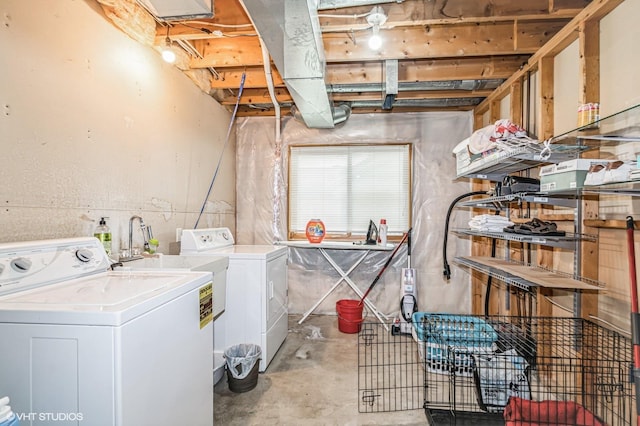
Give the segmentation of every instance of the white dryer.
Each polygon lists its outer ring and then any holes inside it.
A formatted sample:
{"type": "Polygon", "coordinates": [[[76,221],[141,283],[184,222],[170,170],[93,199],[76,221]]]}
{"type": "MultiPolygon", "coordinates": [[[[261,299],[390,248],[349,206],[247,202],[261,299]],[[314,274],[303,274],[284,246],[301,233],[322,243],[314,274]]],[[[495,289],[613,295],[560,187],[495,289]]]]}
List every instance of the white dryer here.
{"type": "Polygon", "coordinates": [[[127,426],[183,424],[209,426],[213,423],[212,302],[211,273],[184,271],[111,271],[109,260],[100,242],[94,238],[70,239],[0,244],[0,334],[2,342],[0,353],[0,395],[10,395],[13,412],[26,424],[74,424],[127,426]]]}
{"type": "Polygon", "coordinates": [[[215,342],[214,351],[222,354],[225,349],[240,343],[251,343],[259,345],[262,351],[259,371],[264,372],[287,336],[288,331],[287,258],[287,248],[282,246],[266,245],[236,245],[233,236],[228,228],[211,228],[207,229],[182,230],[181,238],[181,255],[224,255],[229,257],[229,267],[227,273],[227,295],[225,312],[214,323],[215,342]]]}

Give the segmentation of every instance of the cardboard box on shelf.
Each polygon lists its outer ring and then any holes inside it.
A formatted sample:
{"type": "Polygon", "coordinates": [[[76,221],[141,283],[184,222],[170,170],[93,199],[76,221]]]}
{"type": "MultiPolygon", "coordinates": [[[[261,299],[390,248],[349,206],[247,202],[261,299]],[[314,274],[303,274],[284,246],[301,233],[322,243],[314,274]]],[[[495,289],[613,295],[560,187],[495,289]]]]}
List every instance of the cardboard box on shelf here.
{"type": "Polygon", "coordinates": [[[583,187],[585,179],[589,169],[592,165],[599,164],[605,165],[611,160],[597,159],[574,159],[555,164],[544,166],[540,169],[540,190],[543,192],[549,192],[575,189],[583,187]]]}

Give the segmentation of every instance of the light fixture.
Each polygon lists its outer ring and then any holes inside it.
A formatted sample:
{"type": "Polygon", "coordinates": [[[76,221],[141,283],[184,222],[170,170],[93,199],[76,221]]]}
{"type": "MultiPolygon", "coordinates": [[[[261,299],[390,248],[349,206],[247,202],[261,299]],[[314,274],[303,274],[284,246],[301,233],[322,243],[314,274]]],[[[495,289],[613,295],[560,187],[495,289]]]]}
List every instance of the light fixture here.
{"type": "Polygon", "coordinates": [[[372,34],[368,41],[369,48],[373,50],[378,50],[382,45],[382,40],[379,34],[380,26],[386,22],[387,18],[381,6],[375,6],[372,10],[367,17],[367,21],[372,27],[372,34]]]}
{"type": "Polygon", "coordinates": [[[161,54],[164,61],[168,63],[174,63],[176,59],[176,54],[173,48],[171,40],[169,36],[169,30],[170,26],[167,26],[167,33],[165,41],[165,45],[162,49],[161,54]]]}

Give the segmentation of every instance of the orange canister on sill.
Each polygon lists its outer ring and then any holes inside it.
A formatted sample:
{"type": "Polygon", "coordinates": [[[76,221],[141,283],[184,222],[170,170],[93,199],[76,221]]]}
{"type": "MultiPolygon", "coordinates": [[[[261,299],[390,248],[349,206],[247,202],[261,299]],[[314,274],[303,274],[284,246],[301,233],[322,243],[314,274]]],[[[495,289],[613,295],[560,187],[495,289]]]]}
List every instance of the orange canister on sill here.
{"type": "Polygon", "coordinates": [[[306,230],[306,237],[310,243],[321,243],[325,236],[325,227],[323,222],[319,219],[312,219],[307,223],[306,230]]]}

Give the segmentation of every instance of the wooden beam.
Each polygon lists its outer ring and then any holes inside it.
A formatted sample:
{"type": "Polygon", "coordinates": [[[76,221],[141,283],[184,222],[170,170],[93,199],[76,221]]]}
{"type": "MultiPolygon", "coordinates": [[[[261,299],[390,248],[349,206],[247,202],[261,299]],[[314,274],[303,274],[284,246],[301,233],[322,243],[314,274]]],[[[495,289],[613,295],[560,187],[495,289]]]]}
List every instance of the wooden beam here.
{"type": "MultiPolygon", "coordinates": [[[[237,112],[237,116],[242,117],[275,117],[275,110],[271,109],[262,110],[262,109],[251,108],[247,106],[240,106],[237,112]]],[[[285,116],[290,115],[290,107],[281,107],[280,114],[281,112],[281,118],[285,116]]]]}
{"type": "MultiPolygon", "coordinates": [[[[618,229],[625,230],[626,228],[626,220],[620,219],[619,220],[613,219],[604,220],[602,219],[584,219],[583,224],[588,227],[599,228],[618,229]]],[[[640,229],[640,220],[636,220],[634,223],[634,229],[640,229]]]]}
{"type": "Polygon", "coordinates": [[[490,124],[492,124],[501,119],[500,102],[500,100],[495,100],[495,101],[491,103],[489,121],[490,119],[490,124]]]}
{"type": "MultiPolygon", "coordinates": [[[[408,26],[423,26],[470,24],[480,24],[496,22],[535,21],[564,19],[569,20],[588,4],[588,0],[563,0],[562,4],[555,2],[557,7],[548,8],[548,0],[529,0],[525,2],[496,2],[492,0],[478,0],[471,2],[467,0],[449,0],[441,8],[420,0],[406,0],[401,3],[382,6],[389,18],[384,28],[408,26]]],[[[201,19],[184,22],[176,21],[171,23],[170,35],[171,39],[196,40],[243,35],[255,33],[249,18],[237,0],[217,0],[214,4],[214,17],[210,19],[201,19]]],[[[322,32],[353,32],[365,30],[370,27],[363,15],[370,12],[372,6],[361,6],[341,9],[338,17],[330,11],[319,11],[319,21],[322,32]]],[[[166,36],[166,27],[158,24],[156,28],[155,44],[162,44],[166,36]]]]}
{"type": "MultiPolygon", "coordinates": [[[[246,72],[244,89],[255,88],[266,88],[267,86],[264,67],[260,66],[258,67],[248,67],[244,69],[232,68],[220,68],[216,70],[219,77],[212,78],[211,85],[213,89],[238,89],[240,85],[242,74],[246,72]]],[[[275,87],[284,87],[284,83],[279,73],[273,65],[271,69],[275,87]]]]}
{"type": "Polygon", "coordinates": [[[537,98],[540,103],[540,116],[538,124],[537,135],[540,140],[546,140],[554,135],[554,57],[544,57],[539,60],[538,67],[538,89],[537,98]]]}
{"type": "Polygon", "coordinates": [[[190,68],[207,68],[257,66],[263,65],[262,52],[258,37],[247,36],[246,37],[223,38],[203,40],[195,40],[193,43],[194,47],[202,54],[203,58],[193,58],[190,64],[190,68]]]}
{"type": "MultiPolygon", "coordinates": [[[[528,55],[510,55],[506,56],[449,58],[404,60],[398,62],[398,82],[437,81],[473,79],[495,79],[508,78],[527,62],[528,55]]],[[[383,71],[384,64],[381,60],[370,62],[328,63],[326,69],[327,79],[330,84],[351,84],[379,82],[383,81],[383,71]]]]}
{"type": "MultiPolygon", "coordinates": [[[[398,82],[438,81],[476,79],[496,79],[507,78],[527,62],[528,55],[514,55],[512,56],[480,57],[449,59],[409,60],[399,62],[398,82]]],[[[383,81],[383,61],[367,62],[327,64],[326,71],[326,77],[328,84],[350,84],[379,83],[383,81]]],[[[238,89],[241,79],[242,73],[246,71],[245,88],[267,87],[262,65],[252,67],[221,67],[215,68],[220,77],[212,79],[212,89],[238,89]]],[[[272,66],[272,72],[275,87],[283,87],[284,83],[277,69],[272,66]]]]}
{"type": "Polygon", "coordinates": [[[370,35],[369,31],[353,34],[335,33],[323,34],[326,62],[356,61],[394,59],[414,59],[427,57],[432,58],[471,56],[488,56],[515,54],[530,54],[536,51],[550,39],[552,34],[561,29],[565,24],[565,19],[556,21],[547,21],[544,26],[534,21],[521,24],[519,30],[522,41],[516,49],[513,38],[513,24],[509,22],[500,22],[488,23],[482,26],[464,24],[452,26],[403,27],[379,31],[384,40],[382,48],[378,51],[374,51],[369,48],[366,41],[370,35]]]}
{"type": "Polygon", "coordinates": [[[600,25],[599,21],[582,22],[579,28],[580,73],[580,103],[600,102],[600,25]]]}
{"type": "MultiPolygon", "coordinates": [[[[272,104],[272,100],[267,88],[259,89],[251,88],[253,89],[243,89],[243,92],[240,98],[240,104],[272,104]]],[[[294,102],[286,89],[278,88],[280,89],[275,89],[276,100],[280,103],[289,103],[294,102]]],[[[237,94],[225,97],[221,104],[224,105],[234,105],[237,101],[237,94]]]]}
{"type": "MultiPolygon", "coordinates": [[[[388,17],[388,21],[396,24],[402,22],[423,21],[427,20],[433,23],[440,21],[445,23],[484,19],[489,21],[504,20],[512,20],[529,16],[539,15],[553,17],[565,17],[569,15],[573,16],[590,2],[587,0],[566,0],[556,1],[557,8],[549,9],[549,0],[506,1],[484,0],[451,0],[435,2],[420,0],[405,0],[398,3],[392,3],[381,5],[388,17]]],[[[357,7],[341,8],[338,12],[342,17],[344,23],[355,22],[362,18],[357,16],[371,12],[371,6],[359,6],[357,7]]],[[[339,20],[328,15],[335,13],[330,10],[319,11],[322,25],[339,20]]]]}
{"type": "Polygon", "coordinates": [[[527,65],[507,80],[486,99],[475,108],[485,112],[494,97],[499,98],[503,97],[515,80],[521,77],[528,71],[534,69],[541,57],[549,56],[553,57],[559,52],[578,38],[578,30],[581,23],[589,21],[599,21],[625,0],[593,0],[560,31],[553,36],[550,40],[531,57],[527,65]]]}
{"type": "MultiPolygon", "coordinates": [[[[547,21],[543,26],[538,20],[519,24],[519,46],[514,47],[513,24],[508,22],[500,22],[488,23],[482,26],[464,24],[452,26],[414,27],[403,27],[381,30],[381,35],[385,39],[383,47],[380,51],[372,51],[366,43],[370,31],[364,31],[353,35],[344,33],[329,33],[323,35],[326,62],[331,63],[394,59],[444,58],[533,54],[557,31],[565,24],[566,20],[547,21]]],[[[262,54],[258,37],[247,36],[245,37],[226,37],[192,41],[193,45],[203,57],[192,60],[191,68],[253,66],[262,64],[262,54]]]]}
{"type": "Polygon", "coordinates": [[[474,111],[474,125],[473,127],[474,131],[479,129],[483,127],[482,125],[483,123],[483,114],[480,114],[474,111]]]}
{"type": "MultiPolygon", "coordinates": [[[[250,23],[244,30],[240,28],[231,30],[227,29],[224,32],[220,31],[221,28],[214,25],[200,24],[195,27],[191,24],[176,21],[169,28],[169,36],[172,41],[179,40],[189,41],[230,38],[245,36],[257,36],[257,32],[250,23]]],[[[156,27],[155,44],[159,45],[164,44],[167,36],[167,28],[163,26],[156,27]]]]}
{"type": "MultiPolygon", "coordinates": [[[[579,26],[580,86],[579,103],[599,102],[600,96],[600,24],[599,20],[583,21],[579,26]]],[[[596,280],[599,278],[599,245],[597,241],[581,241],[581,249],[580,276],[596,280]]],[[[580,316],[588,319],[592,316],[597,316],[599,309],[597,296],[586,294],[582,296],[581,311],[580,316]]],[[[590,220],[597,219],[599,214],[599,198],[585,198],[581,200],[582,218],[590,220]]],[[[581,233],[599,236],[599,228],[587,226],[584,219],[581,233]]],[[[593,158],[600,158],[600,149],[583,153],[582,157],[593,158]]]]}
{"type": "MultiPolygon", "coordinates": [[[[537,66],[538,70],[538,90],[536,97],[540,103],[540,115],[537,132],[538,138],[542,140],[549,138],[554,134],[554,61],[554,57],[542,57],[538,62],[537,66]]],[[[554,251],[553,247],[539,245],[536,249],[536,260],[538,265],[546,268],[553,269],[554,263],[554,251]]],[[[554,311],[544,296],[552,297],[554,292],[549,292],[538,289],[538,314],[554,311]]]]}
{"type": "MultiPolygon", "coordinates": [[[[468,17],[470,16],[463,16],[454,18],[414,19],[403,17],[400,19],[395,19],[390,15],[386,23],[380,27],[382,30],[401,27],[451,26],[453,25],[470,24],[474,25],[500,22],[512,25],[516,22],[523,22],[534,21],[538,22],[545,21],[571,20],[578,12],[578,10],[571,9],[567,9],[555,14],[537,14],[519,15],[468,17]]],[[[324,34],[336,32],[346,33],[364,31],[370,29],[371,25],[361,18],[353,23],[341,24],[336,24],[334,20],[320,19],[321,25],[321,30],[324,34]]]]}

